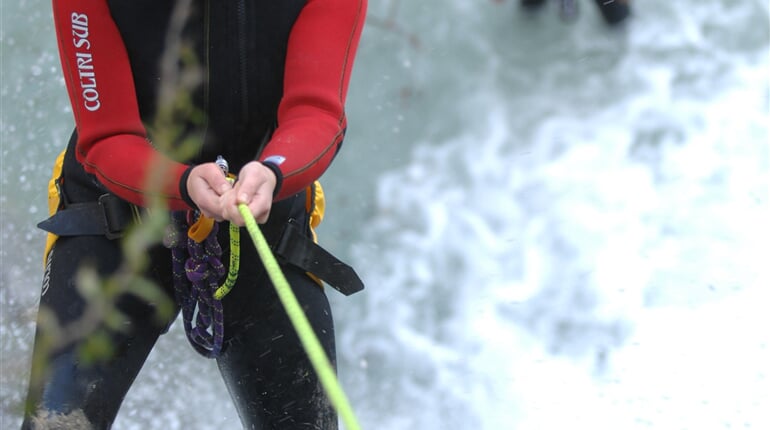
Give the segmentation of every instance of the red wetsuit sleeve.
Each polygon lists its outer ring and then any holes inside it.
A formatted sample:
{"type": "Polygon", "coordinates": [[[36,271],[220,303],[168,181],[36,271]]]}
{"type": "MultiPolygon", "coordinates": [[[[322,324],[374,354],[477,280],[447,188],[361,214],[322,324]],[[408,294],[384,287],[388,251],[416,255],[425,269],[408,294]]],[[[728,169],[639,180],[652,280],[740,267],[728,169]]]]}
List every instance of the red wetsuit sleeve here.
{"type": "Polygon", "coordinates": [[[151,195],[161,196],[173,210],[189,209],[180,196],[179,181],[187,166],[161,155],[150,143],[140,117],[129,60],[119,32],[111,16],[106,0],[53,0],[53,14],[63,72],[74,114],[78,138],[76,149],[76,159],[110,191],[129,202],[145,207],[151,195]],[[147,186],[148,172],[163,172],[164,183],[147,186]]]}
{"type": "Polygon", "coordinates": [[[277,129],[260,157],[260,161],[272,162],[278,165],[283,177],[283,183],[275,199],[279,200],[299,192],[321,176],[333,159],[343,139],[346,125],[344,106],[351,72],[365,18],[367,0],[309,0],[296,21],[289,37],[285,71],[284,95],[279,107],[277,129]]]}

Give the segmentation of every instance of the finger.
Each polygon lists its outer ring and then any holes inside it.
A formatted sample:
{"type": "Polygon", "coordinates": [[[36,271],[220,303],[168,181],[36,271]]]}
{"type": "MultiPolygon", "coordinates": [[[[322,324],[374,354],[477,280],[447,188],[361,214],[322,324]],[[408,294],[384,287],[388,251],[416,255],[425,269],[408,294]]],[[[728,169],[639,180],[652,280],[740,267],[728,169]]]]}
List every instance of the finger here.
{"type": "Polygon", "coordinates": [[[215,191],[220,196],[224,194],[232,188],[232,184],[227,179],[220,168],[214,163],[206,163],[205,165],[201,165],[202,169],[201,175],[211,189],[215,191]]]}
{"type": "Polygon", "coordinates": [[[238,212],[236,202],[235,191],[232,189],[222,195],[218,199],[218,204],[221,209],[222,216],[226,220],[234,223],[242,227],[243,223],[242,218],[238,212]]]}
{"type": "Polygon", "coordinates": [[[266,223],[269,217],[272,202],[272,198],[267,198],[262,194],[257,194],[256,198],[248,205],[249,210],[254,217],[256,222],[260,224],[266,223]]]}
{"type": "Polygon", "coordinates": [[[237,187],[233,190],[237,196],[237,204],[245,204],[258,223],[265,223],[269,215],[272,202],[272,188],[269,183],[261,182],[254,190],[249,183],[244,183],[241,188],[237,187]]]}
{"type": "Polygon", "coordinates": [[[226,219],[221,216],[221,214],[213,212],[208,212],[210,211],[206,210],[201,209],[201,213],[206,217],[211,218],[218,222],[224,221],[226,219]]]}
{"type": "Polygon", "coordinates": [[[232,185],[227,181],[220,168],[215,163],[207,163],[194,167],[189,175],[187,184],[189,196],[203,214],[218,221],[226,220],[226,215],[220,197],[232,189],[232,185]]]}
{"type": "Polygon", "coordinates": [[[238,202],[248,204],[253,200],[256,195],[266,194],[272,197],[272,193],[276,182],[274,173],[269,168],[258,162],[250,162],[244,166],[239,175],[239,182],[235,184],[238,191],[238,202]]]}
{"type": "Polygon", "coordinates": [[[192,177],[192,174],[188,182],[188,191],[190,196],[201,211],[206,215],[218,212],[220,207],[219,199],[219,195],[202,176],[192,177]]]}
{"type": "Polygon", "coordinates": [[[234,189],[237,199],[236,204],[244,204],[249,205],[252,201],[257,193],[262,179],[253,174],[239,177],[239,181],[235,183],[234,189]]]}

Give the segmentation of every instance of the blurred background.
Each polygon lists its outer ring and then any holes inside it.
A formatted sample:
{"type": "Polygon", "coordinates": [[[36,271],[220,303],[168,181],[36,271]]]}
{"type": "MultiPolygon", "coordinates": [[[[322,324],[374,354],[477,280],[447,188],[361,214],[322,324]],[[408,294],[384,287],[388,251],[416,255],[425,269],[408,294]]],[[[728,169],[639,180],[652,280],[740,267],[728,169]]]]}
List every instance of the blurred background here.
{"type": "MultiPolygon", "coordinates": [[[[766,0],[648,0],[632,2],[632,17],[618,27],[605,24],[593,0],[577,1],[578,15],[568,22],[560,18],[558,1],[549,1],[536,11],[522,10],[518,0],[372,0],[349,93],[347,141],[324,179],[328,214],[319,231],[321,243],[357,268],[368,288],[348,298],[329,290],[336,317],[340,379],[365,429],[699,429],[770,428],[770,200],[770,14],[766,0]]],[[[34,226],[46,215],[46,185],[55,156],[66,145],[73,123],[59,66],[49,1],[18,0],[1,5],[0,244],[0,428],[19,428],[40,285],[44,234],[34,226]]],[[[199,357],[186,342],[179,323],[160,341],[126,399],[114,429],[238,429],[240,424],[213,362],[199,357]]]]}

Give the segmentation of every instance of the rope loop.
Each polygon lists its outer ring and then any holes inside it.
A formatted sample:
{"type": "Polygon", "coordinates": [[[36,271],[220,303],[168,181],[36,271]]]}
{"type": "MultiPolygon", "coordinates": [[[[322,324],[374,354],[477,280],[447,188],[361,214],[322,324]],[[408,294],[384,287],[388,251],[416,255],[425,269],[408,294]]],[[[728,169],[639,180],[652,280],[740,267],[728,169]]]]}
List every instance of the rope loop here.
{"type": "MultiPolygon", "coordinates": [[[[176,300],[181,309],[185,332],[189,342],[197,352],[208,358],[215,358],[221,354],[224,336],[223,310],[221,299],[225,295],[217,292],[222,288],[217,284],[225,274],[226,270],[220,259],[223,252],[218,240],[218,223],[202,221],[205,217],[198,213],[184,212],[173,212],[170,229],[164,239],[164,244],[172,250],[173,279],[176,300]],[[209,232],[206,237],[201,236],[201,225],[209,232]]],[[[228,279],[236,280],[238,267],[232,265],[233,255],[239,256],[239,249],[233,249],[231,239],[231,271],[235,269],[235,274],[228,274],[228,279]]]]}

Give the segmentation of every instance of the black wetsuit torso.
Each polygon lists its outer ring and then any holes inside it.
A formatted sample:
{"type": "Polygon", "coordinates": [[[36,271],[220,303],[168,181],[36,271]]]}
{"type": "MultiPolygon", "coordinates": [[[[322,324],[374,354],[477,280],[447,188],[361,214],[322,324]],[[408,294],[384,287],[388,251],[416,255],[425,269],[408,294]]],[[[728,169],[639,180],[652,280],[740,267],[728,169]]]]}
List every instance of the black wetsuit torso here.
{"type": "MultiPolygon", "coordinates": [[[[182,71],[192,71],[201,81],[191,89],[193,106],[201,115],[176,114],[175,121],[185,125],[186,133],[203,133],[204,145],[190,161],[196,163],[211,161],[218,155],[227,154],[233,171],[237,171],[243,164],[256,158],[259,148],[254,142],[265,144],[276,125],[276,114],[282,94],[286,47],[292,26],[306,1],[296,0],[227,1],[205,0],[194,1],[187,20],[178,36],[168,34],[174,8],[173,2],[150,0],[109,0],[111,12],[125,45],[131,62],[140,114],[146,124],[152,124],[157,112],[162,59],[167,42],[176,38],[182,49],[190,49],[191,55],[179,64],[182,71]]],[[[181,141],[185,136],[181,135],[177,141],[181,141]]]]}

